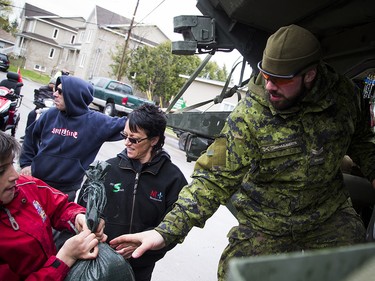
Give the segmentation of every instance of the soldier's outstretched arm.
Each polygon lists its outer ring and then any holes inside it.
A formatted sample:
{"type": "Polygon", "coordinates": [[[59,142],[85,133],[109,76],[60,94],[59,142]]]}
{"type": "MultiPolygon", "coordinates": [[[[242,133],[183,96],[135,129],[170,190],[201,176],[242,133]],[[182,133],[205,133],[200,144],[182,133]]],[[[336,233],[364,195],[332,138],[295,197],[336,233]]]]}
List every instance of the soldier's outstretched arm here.
{"type": "Polygon", "coordinates": [[[151,250],[157,250],[162,248],[166,246],[164,239],[161,234],[159,234],[155,229],[146,231],[134,234],[125,234],[117,237],[110,241],[110,246],[115,249],[117,253],[118,253],[126,258],[132,257],[137,258],[143,255],[146,251],[151,250]]]}

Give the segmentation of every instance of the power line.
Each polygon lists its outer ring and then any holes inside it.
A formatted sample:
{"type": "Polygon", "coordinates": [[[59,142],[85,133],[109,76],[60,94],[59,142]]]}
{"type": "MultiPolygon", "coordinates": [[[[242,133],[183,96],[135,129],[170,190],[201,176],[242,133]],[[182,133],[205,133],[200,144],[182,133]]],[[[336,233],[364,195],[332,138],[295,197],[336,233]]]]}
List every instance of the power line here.
{"type": "MultiPolygon", "coordinates": [[[[163,0],[145,16],[139,21],[134,24],[133,27],[133,28],[142,24],[142,22],[158,9],[165,1],[166,0],[163,0]]],[[[38,13],[40,13],[42,17],[43,14],[39,12],[41,11],[31,8],[25,9],[25,7],[20,7],[12,4],[8,4],[10,5],[6,5],[14,8],[19,9],[23,11],[28,11],[38,13]]],[[[85,18],[85,23],[88,24],[96,25],[98,23],[87,21],[85,18]]],[[[74,21],[80,22],[79,20],[71,19],[74,21]]],[[[56,16],[61,17],[63,16],[61,16],[56,14],[56,16]]],[[[124,15],[123,17],[128,19],[130,19],[126,17],[124,15]]],[[[114,12],[113,12],[111,13],[118,14],[114,12]]]]}
{"type": "Polygon", "coordinates": [[[147,17],[151,15],[157,8],[160,8],[158,7],[166,1],[164,0],[163,0],[153,9],[143,18],[138,22],[140,22],[144,21],[147,17]]]}

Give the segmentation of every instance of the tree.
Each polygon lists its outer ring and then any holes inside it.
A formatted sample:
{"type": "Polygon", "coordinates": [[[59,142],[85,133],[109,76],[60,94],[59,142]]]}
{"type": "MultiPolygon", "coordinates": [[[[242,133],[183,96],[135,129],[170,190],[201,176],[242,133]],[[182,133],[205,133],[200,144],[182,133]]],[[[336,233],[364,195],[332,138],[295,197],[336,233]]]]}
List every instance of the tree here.
{"type": "Polygon", "coordinates": [[[0,0],[0,28],[8,32],[11,32],[12,30],[12,26],[9,21],[9,16],[12,12],[12,1],[10,0],[0,0]]]}
{"type": "MultiPolygon", "coordinates": [[[[186,80],[178,76],[181,74],[190,76],[196,69],[200,65],[201,61],[199,57],[194,55],[193,56],[173,55],[171,52],[171,42],[167,42],[154,47],[144,46],[127,52],[126,65],[122,65],[122,71],[135,87],[147,95],[148,99],[156,101],[162,106],[169,102],[172,97],[176,95],[186,81],[186,80]]],[[[227,71],[225,67],[221,69],[216,62],[209,62],[198,76],[200,77],[214,80],[225,81],[227,76],[227,71]]],[[[119,73],[118,69],[121,64],[120,61],[123,49],[123,46],[118,46],[116,52],[112,55],[113,63],[111,66],[113,74],[119,73]]]]}
{"type": "Polygon", "coordinates": [[[15,35],[18,29],[18,21],[19,20],[15,19],[11,22],[10,23],[8,32],[10,32],[14,35],[15,35]]]}
{"type": "Polygon", "coordinates": [[[201,77],[213,80],[221,81],[225,81],[228,75],[225,64],[222,70],[215,61],[209,61],[205,67],[203,69],[199,77],[201,77]]]}
{"type": "MultiPolygon", "coordinates": [[[[131,51],[128,55],[125,74],[132,83],[141,91],[147,94],[148,98],[151,100],[157,101],[162,106],[170,100],[172,96],[177,94],[180,89],[185,82],[183,78],[179,77],[180,74],[191,75],[201,62],[198,56],[178,56],[171,53],[171,42],[166,42],[155,47],[143,46],[131,51]]],[[[118,51],[113,56],[114,63],[111,65],[113,73],[116,73],[119,66],[119,55],[118,51]]],[[[116,50],[124,50],[121,46],[116,50]]]]}

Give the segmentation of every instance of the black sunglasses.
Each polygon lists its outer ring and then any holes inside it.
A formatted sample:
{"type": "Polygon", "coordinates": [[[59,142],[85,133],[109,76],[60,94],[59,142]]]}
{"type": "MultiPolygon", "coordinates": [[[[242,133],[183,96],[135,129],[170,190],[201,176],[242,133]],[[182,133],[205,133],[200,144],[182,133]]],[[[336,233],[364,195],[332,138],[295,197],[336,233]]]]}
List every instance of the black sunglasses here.
{"type": "Polygon", "coordinates": [[[137,144],[144,140],[148,139],[148,137],[141,139],[139,139],[128,137],[128,135],[123,132],[120,132],[121,136],[125,139],[124,140],[128,139],[130,143],[135,144],[137,144]]]}
{"type": "Polygon", "coordinates": [[[60,95],[64,94],[63,93],[62,89],[61,88],[57,88],[56,90],[59,94],[60,95]]]}

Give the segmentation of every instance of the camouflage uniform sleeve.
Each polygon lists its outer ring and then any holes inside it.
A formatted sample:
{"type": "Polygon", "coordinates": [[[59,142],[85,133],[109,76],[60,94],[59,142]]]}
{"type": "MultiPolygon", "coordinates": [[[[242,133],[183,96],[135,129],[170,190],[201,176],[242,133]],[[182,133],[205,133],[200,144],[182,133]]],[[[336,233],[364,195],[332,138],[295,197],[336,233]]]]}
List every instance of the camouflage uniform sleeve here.
{"type": "Polygon", "coordinates": [[[256,166],[256,161],[258,150],[255,143],[251,142],[255,139],[250,137],[250,131],[247,123],[244,119],[246,107],[237,107],[230,115],[220,135],[201,157],[197,160],[192,177],[193,181],[181,190],[179,198],[171,212],[166,215],[166,216],[156,229],[164,238],[167,244],[172,243],[182,243],[187,234],[193,226],[204,227],[205,221],[215,213],[220,204],[225,205],[231,197],[239,188],[247,172],[256,166]]]}
{"type": "Polygon", "coordinates": [[[357,101],[358,115],[357,113],[358,118],[354,134],[352,138],[350,146],[347,153],[352,159],[360,168],[363,174],[372,182],[373,179],[375,179],[375,136],[373,131],[370,125],[370,115],[369,104],[363,100],[358,89],[355,90],[357,98],[356,101],[357,101]]]}

